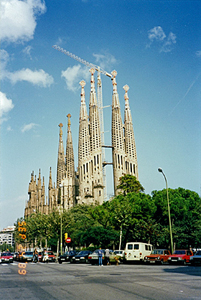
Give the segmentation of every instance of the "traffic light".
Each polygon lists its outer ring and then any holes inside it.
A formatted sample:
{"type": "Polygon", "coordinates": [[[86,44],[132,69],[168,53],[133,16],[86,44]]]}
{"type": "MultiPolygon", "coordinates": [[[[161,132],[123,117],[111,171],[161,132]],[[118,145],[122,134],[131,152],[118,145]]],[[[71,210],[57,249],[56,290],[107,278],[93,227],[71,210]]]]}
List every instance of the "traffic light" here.
{"type": "Polygon", "coordinates": [[[68,238],[68,233],[66,233],[64,234],[65,240],[68,238]]]}

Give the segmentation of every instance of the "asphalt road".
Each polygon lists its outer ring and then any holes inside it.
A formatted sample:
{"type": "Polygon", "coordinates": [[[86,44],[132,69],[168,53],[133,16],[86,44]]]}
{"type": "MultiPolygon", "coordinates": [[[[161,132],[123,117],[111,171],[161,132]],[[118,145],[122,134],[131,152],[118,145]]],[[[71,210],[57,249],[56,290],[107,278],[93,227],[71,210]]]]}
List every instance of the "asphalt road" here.
{"type": "Polygon", "coordinates": [[[29,263],[25,265],[19,265],[16,261],[12,264],[0,264],[0,299],[11,300],[15,299],[44,300],[58,300],[62,299],[83,300],[122,300],[146,300],[168,300],[175,299],[179,300],[186,299],[201,299],[201,267],[163,265],[159,266],[151,265],[126,265],[122,264],[118,266],[113,265],[100,267],[87,264],[74,264],[64,263],[61,265],[57,263],[36,263],[29,263]]]}

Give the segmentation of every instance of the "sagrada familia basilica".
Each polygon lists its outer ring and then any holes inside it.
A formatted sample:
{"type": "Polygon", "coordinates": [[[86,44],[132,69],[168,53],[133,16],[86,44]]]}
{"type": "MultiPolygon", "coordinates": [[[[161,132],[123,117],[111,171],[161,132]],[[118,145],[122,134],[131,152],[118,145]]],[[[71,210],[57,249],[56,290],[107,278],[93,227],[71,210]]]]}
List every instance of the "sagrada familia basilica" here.
{"type": "MultiPolygon", "coordinates": [[[[66,149],[64,153],[63,134],[62,130],[63,124],[59,123],[59,141],[57,165],[57,173],[56,184],[52,182],[52,174],[50,167],[48,190],[48,197],[45,196],[45,189],[44,176],[42,181],[40,169],[38,179],[32,172],[28,190],[29,199],[26,204],[24,215],[26,217],[35,212],[40,212],[44,214],[48,214],[57,209],[68,210],[78,204],[97,204],[101,205],[104,201],[104,168],[107,163],[103,161],[100,120],[95,87],[94,74],[95,70],[91,67],[91,86],[89,106],[89,116],[87,110],[85,99],[85,81],[80,81],[81,89],[81,101],[79,121],[78,165],[77,173],[75,172],[74,155],[71,127],[70,114],[67,115],[68,121],[66,149]]],[[[126,174],[134,175],[138,180],[138,168],[136,150],[132,119],[129,103],[128,92],[129,86],[124,86],[125,93],[124,97],[125,101],[124,118],[124,124],[122,121],[119,98],[117,90],[116,76],[117,72],[113,70],[112,75],[113,94],[112,95],[112,143],[111,147],[112,151],[113,178],[114,186],[114,194],[118,195],[119,178],[126,174]]]]}

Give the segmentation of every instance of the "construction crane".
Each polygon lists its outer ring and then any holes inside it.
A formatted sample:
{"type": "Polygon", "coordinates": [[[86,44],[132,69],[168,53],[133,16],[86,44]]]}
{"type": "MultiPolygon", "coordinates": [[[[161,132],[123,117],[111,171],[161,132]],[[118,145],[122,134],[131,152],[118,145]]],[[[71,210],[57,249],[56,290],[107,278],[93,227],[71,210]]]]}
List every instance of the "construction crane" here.
{"type": "Polygon", "coordinates": [[[104,125],[103,110],[102,91],[102,83],[100,73],[101,73],[111,78],[112,80],[113,76],[113,75],[107,72],[101,68],[101,67],[94,64],[90,63],[83,59],[64,49],[57,45],[53,45],[52,47],[57,50],[74,59],[90,68],[94,67],[93,68],[97,71],[97,98],[99,114],[100,124],[101,133],[102,151],[103,170],[103,174],[104,194],[104,199],[107,200],[106,180],[106,174],[104,166],[109,163],[107,163],[105,162],[105,158],[104,133],[104,125]]]}

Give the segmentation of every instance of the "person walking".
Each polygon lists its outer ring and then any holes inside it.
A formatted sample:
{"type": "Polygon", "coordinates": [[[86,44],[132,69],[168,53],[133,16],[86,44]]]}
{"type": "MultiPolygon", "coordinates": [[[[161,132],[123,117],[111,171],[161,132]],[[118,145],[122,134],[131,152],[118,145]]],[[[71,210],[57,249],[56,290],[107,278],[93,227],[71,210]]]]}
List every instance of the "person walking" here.
{"type": "Polygon", "coordinates": [[[100,246],[98,253],[99,262],[99,266],[103,266],[102,261],[102,257],[103,251],[102,251],[100,246]]]}
{"type": "Polygon", "coordinates": [[[36,248],[35,249],[33,255],[33,262],[38,262],[38,252],[36,248]]]}
{"type": "Polygon", "coordinates": [[[109,250],[108,247],[105,251],[106,264],[109,265],[109,250]]]}

